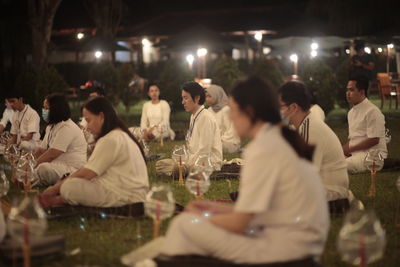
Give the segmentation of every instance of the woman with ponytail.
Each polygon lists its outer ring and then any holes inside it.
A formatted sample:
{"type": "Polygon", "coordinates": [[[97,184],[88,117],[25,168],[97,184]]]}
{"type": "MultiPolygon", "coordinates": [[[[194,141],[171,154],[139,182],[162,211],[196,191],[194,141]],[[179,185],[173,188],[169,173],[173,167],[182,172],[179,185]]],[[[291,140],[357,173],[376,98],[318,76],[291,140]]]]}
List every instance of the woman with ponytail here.
{"type": "Polygon", "coordinates": [[[296,132],[290,130],[282,124],[276,92],[264,81],[254,76],[243,81],[238,82],[231,92],[229,103],[231,110],[230,116],[238,136],[252,139],[245,149],[243,157],[245,163],[241,170],[239,196],[235,205],[226,205],[210,201],[198,200],[188,204],[185,212],[174,219],[169,227],[161,253],[169,256],[193,254],[205,255],[237,263],[268,263],[272,266],[314,266],[314,260],[321,256],[329,227],[329,220],[324,190],[317,172],[310,161],[312,156],[313,147],[308,146],[296,132]]]}
{"type": "Polygon", "coordinates": [[[102,97],[97,97],[86,103],[83,108],[83,116],[87,122],[87,128],[94,136],[96,140],[96,144],[93,152],[85,165],[64,180],[49,188],[39,197],[41,204],[46,207],[60,205],[67,203],[73,205],[80,205],[96,207],[116,207],[138,202],[143,202],[149,186],[148,177],[144,154],[138,142],[123,123],[118,117],[114,109],[109,101],[102,97]]]}

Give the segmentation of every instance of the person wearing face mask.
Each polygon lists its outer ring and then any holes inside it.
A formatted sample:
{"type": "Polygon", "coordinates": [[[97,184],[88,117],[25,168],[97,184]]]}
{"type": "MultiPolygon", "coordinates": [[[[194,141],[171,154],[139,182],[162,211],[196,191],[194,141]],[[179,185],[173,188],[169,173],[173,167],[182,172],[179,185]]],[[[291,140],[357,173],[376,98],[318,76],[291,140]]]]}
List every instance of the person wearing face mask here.
{"type": "Polygon", "coordinates": [[[48,187],[39,197],[39,201],[43,207],[48,207],[66,204],[75,205],[81,205],[95,207],[118,207],[139,202],[144,202],[149,185],[148,176],[144,153],[138,142],[125,125],[117,115],[114,108],[108,100],[102,97],[97,97],[86,103],[83,108],[83,115],[88,124],[87,125],[88,129],[92,132],[96,140],[96,144],[92,153],[86,164],[55,185],[48,187]]]}
{"type": "Polygon", "coordinates": [[[40,118],[37,112],[27,104],[24,103],[22,95],[18,90],[10,92],[6,99],[14,111],[14,114],[11,120],[11,129],[10,131],[12,138],[10,142],[12,144],[17,144],[21,149],[29,151],[35,151],[40,141],[40,135],[39,130],[40,118]]]}
{"type": "Polygon", "coordinates": [[[70,118],[70,108],[64,95],[58,94],[51,94],[45,98],[43,103],[42,118],[47,124],[45,135],[40,145],[35,154],[37,164],[35,170],[36,176],[40,185],[51,185],[56,183],[65,174],[74,172],[86,163],[87,144],[82,131],[70,118]]]}
{"type": "Polygon", "coordinates": [[[215,116],[217,122],[220,130],[222,144],[224,153],[237,153],[240,148],[240,139],[237,135],[229,118],[230,109],[228,105],[228,98],[223,88],[217,85],[213,84],[206,88],[206,102],[209,106],[208,111],[215,116]]]}
{"type": "Polygon", "coordinates": [[[168,138],[168,136],[171,140],[175,140],[175,135],[174,131],[170,127],[170,108],[168,103],[164,100],[160,100],[160,91],[159,87],[155,84],[150,84],[148,88],[148,95],[151,100],[147,102],[143,105],[141,119],[140,128],[144,131],[143,137],[145,141],[149,141],[153,139],[168,138]],[[160,136],[162,131],[162,137],[160,136]]]}
{"type": "Polygon", "coordinates": [[[315,145],[316,147],[313,157],[313,163],[318,168],[326,193],[327,199],[333,210],[338,206],[343,204],[344,208],[348,207],[349,183],[346,161],[342,151],[341,144],[338,138],[329,126],[316,116],[313,116],[310,111],[311,97],[304,83],[296,81],[292,81],[284,84],[278,89],[279,101],[282,115],[290,122],[308,144],[315,145]]]}
{"type": "Polygon", "coordinates": [[[6,107],[3,113],[3,115],[0,121],[0,134],[2,133],[7,126],[8,123],[11,123],[11,120],[14,114],[14,112],[9,102],[5,98],[5,107],[6,107]]]}

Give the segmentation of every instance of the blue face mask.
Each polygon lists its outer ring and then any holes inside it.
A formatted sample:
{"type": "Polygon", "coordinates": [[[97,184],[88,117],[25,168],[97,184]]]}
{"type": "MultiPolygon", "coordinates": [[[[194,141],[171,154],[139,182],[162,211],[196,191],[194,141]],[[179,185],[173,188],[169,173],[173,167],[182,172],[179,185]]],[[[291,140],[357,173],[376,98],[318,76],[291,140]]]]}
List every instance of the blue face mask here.
{"type": "Polygon", "coordinates": [[[43,120],[47,123],[49,122],[49,110],[47,109],[42,109],[42,116],[43,120]]]}
{"type": "Polygon", "coordinates": [[[280,114],[282,122],[285,126],[289,126],[290,122],[289,118],[284,116],[284,112],[281,110],[280,109],[280,114]]]}

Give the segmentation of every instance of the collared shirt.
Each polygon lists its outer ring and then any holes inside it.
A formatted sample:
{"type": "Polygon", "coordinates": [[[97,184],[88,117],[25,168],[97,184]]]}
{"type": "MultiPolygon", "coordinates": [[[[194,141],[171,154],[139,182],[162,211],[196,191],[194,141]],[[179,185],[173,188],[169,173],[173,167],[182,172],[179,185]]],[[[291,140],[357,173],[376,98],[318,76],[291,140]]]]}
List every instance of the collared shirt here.
{"type": "Polygon", "coordinates": [[[62,121],[54,125],[50,125],[46,127],[46,132],[41,144],[41,148],[46,149],[52,148],[64,152],[51,162],[59,162],[77,169],[81,167],[86,163],[87,153],[87,144],[85,138],[81,129],[70,119],[66,121],[62,121]]]}
{"type": "Polygon", "coordinates": [[[229,114],[230,110],[229,106],[224,106],[220,111],[216,112],[210,107],[208,110],[210,113],[214,115],[220,130],[221,138],[222,142],[225,142],[239,145],[240,143],[240,139],[238,135],[236,133],[232,122],[229,118],[229,114]]]}
{"type": "Polygon", "coordinates": [[[257,238],[265,241],[265,252],[260,257],[260,262],[277,262],[286,261],[314,256],[318,257],[322,254],[329,227],[329,218],[324,190],[316,168],[308,161],[299,158],[294,150],[282,136],[280,127],[266,124],[258,131],[256,136],[247,146],[243,155],[245,164],[241,170],[239,196],[234,208],[234,211],[254,214],[250,227],[262,226],[263,230],[257,238]]]}
{"type": "Polygon", "coordinates": [[[17,143],[21,142],[21,137],[26,137],[29,133],[33,133],[32,141],[36,141],[36,142],[40,140],[39,126],[40,122],[40,118],[37,112],[33,109],[27,104],[25,104],[25,108],[21,111],[15,111],[13,117],[11,121],[12,126],[10,132],[12,134],[17,135],[17,143]]]}
{"type": "Polygon", "coordinates": [[[0,122],[0,124],[4,126],[5,127],[6,127],[8,122],[12,123],[11,122],[12,118],[14,114],[14,113],[13,109],[9,108],[6,108],[3,113],[2,118],[0,122]]]}
{"type": "Polygon", "coordinates": [[[379,138],[379,143],[369,149],[377,149],[381,151],[385,159],[387,156],[387,150],[385,138],[385,118],[379,108],[372,103],[366,98],[362,102],[352,107],[348,113],[349,135],[349,146],[352,147],[369,138],[379,138]]]}
{"type": "Polygon", "coordinates": [[[194,164],[197,158],[201,155],[210,155],[210,159],[216,170],[220,170],[222,163],[222,145],[219,127],[214,117],[208,110],[201,106],[196,113],[191,115],[188,136],[188,140],[189,158],[188,165],[190,166],[194,164]]]}
{"type": "Polygon", "coordinates": [[[328,200],[333,200],[347,198],[348,194],[349,181],[348,178],[347,166],[341,143],[336,135],[328,125],[319,118],[311,113],[305,117],[298,130],[299,133],[307,143],[316,146],[313,156],[313,163],[318,169],[324,186],[327,191],[327,196],[328,200]],[[333,190],[334,194],[331,193],[333,190]]]}
{"type": "Polygon", "coordinates": [[[147,168],[139,147],[123,130],[115,129],[99,139],[96,144],[93,152],[84,167],[91,170],[98,176],[90,181],[101,183],[104,188],[114,193],[120,200],[132,203],[137,202],[143,202],[145,198],[149,186],[147,168]]]}

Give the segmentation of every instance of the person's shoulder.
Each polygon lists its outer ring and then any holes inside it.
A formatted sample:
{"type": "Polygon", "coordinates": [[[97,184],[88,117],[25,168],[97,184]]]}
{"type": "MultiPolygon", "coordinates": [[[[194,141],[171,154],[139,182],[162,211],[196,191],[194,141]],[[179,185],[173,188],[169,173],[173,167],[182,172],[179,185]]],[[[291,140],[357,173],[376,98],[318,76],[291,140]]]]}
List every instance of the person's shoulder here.
{"type": "Polygon", "coordinates": [[[165,105],[169,106],[169,103],[165,100],[161,99],[160,102],[161,105],[165,105]]]}
{"type": "Polygon", "coordinates": [[[27,112],[29,112],[31,116],[39,117],[38,112],[29,105],[27,103],[28,109],[27,107],[27,112]]]}

